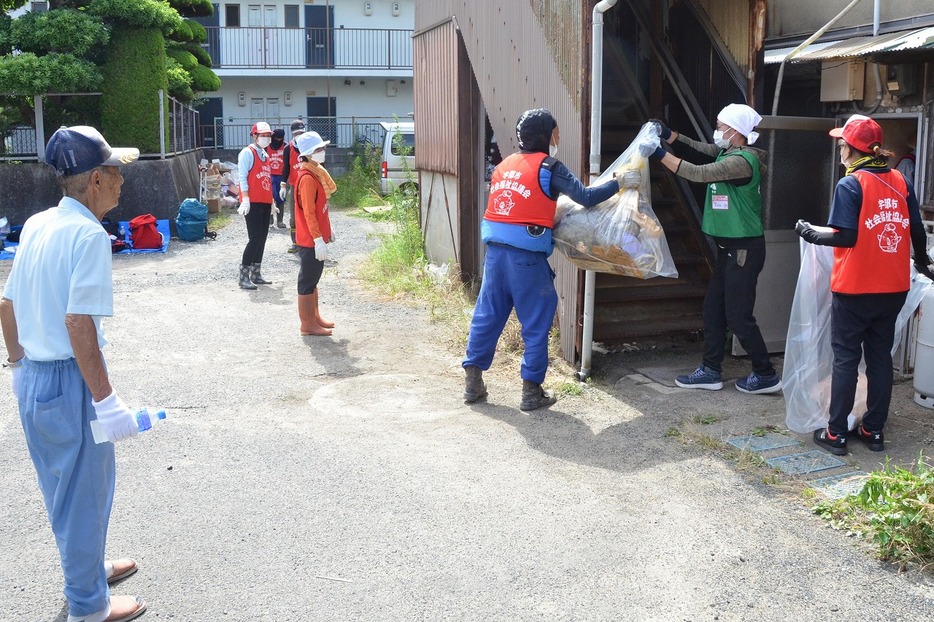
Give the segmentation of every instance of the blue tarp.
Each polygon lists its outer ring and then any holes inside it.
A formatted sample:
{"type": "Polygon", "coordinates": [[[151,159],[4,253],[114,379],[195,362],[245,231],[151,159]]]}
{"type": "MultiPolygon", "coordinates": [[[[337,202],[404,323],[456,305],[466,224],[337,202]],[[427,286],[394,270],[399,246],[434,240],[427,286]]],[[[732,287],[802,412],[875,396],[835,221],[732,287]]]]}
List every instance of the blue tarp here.
{"type": "MultiPolygon", "coordinates": [[[[169,220],[157,220],[157,230],[163,235],[163,246],[159,249],[137,249],[127,248],[114,254],[128,254],[143,253],[166,252],[169,245],[171,236],[169,220]]],[[[18,245],[17,243],[5,242],[5,249],[0,252],[0,260],[12,260],[15,254],[15,250],[18,245]]],[[[119,225],[129,232],[129,221],[120,221],[119,225]]],[[[21,229],[21,225],[11,228],[14,230],[21,229]]]]}

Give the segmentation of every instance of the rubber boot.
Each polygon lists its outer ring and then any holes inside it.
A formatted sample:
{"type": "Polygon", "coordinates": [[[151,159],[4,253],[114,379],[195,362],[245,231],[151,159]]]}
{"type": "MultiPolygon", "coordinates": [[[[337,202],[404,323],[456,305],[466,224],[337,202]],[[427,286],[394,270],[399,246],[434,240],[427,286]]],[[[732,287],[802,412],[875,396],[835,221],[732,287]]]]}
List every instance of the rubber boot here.
{"type": "Polygon", "coordinates": [[[240,267],[239,287],[243,289],[251,290],[255,290],[258,288],[251,281],[250,275],[251,271],[251,267],[242,265],[240,267]]]}
{"type": "Polygon", "coordinates": [[[327,336],[332,334],[331,330],[321,326],[317,321],[315,313],[315,294],[298,295],[298,310],[301,323],[300,328],[300,332],[302,336],[327,336]]]}
{"type": "Polygon", "coordinates": [[[319,307],[319,291],[317,287],[311,296],[313,296],[315,315],[315,317],[317,324],[324,328],[330,329],[335,327],[334,322],[327,321],[323,319],[320,314],[319,307]]]}
{"type": "Polygon", "coordinates": [[[464,395],[464,403],[468,404],[476,402],[485,398],[488,393],[485,384],[482,379],[482,370],[475,366],[465,366],[466,377],[464,395]]]}
{"type": "Polygon", "coordinates": [[[550,391],[545,391],[540,384],[524,380],[523,381],[522,399],[520,405],[520,410],[525,411],[529,411],[552,405],[558,401],[550,391]]]}
{"type": "Polygon", "coordinates": [[[284,223],[284,218],[285,204],[279,206],[279,211],[275,218],[276,227],[281,229],[287,227],[284,223]]]}
{"type": "Polygon", "coordinates": [[[250,278],[251,282],[257,285],[263,285],[272,284],[272,282],[264,279],[261,274],[261,263],[255,263],[251,265],[250,278]]]}

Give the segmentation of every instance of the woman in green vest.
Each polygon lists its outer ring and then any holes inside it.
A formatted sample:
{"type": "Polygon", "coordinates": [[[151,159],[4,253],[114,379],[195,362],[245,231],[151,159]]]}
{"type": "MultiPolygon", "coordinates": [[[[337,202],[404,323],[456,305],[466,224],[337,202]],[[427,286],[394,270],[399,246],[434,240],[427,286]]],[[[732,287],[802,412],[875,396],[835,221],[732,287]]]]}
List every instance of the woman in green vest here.
{"type": "Polygon", "coordinates": [[[722,389],[722,364],[725,354],[726,331],[728,326],[752,360],[752,373],[736,381],[736,389],[749,394],[767,394],[781,391],[781,379],[772,364],[765,344],[753,314],[758,277],[764,265],[766,253],[761,211],[760,180],[766,169],[763,161],[767,152],[750,146],[759,138],[754,129],[762,119],[751,107],[741,104],[729,104],[718,115],[713,144],[693,140],[667,128],[664,123],[656,120],[660,137],[670,145],[676,142],[713,161],[702,164],[694,164],[652,144],[639,145],[643,155],[659,161],[670,171],[687,180],[708,184],[701,229],[715,241],[717,250],[715,268],[706,292],[703,309],[705,349],[702,364],[692,374],[677,376],[676,383],[679,387],[715,390],[722,389]]]}

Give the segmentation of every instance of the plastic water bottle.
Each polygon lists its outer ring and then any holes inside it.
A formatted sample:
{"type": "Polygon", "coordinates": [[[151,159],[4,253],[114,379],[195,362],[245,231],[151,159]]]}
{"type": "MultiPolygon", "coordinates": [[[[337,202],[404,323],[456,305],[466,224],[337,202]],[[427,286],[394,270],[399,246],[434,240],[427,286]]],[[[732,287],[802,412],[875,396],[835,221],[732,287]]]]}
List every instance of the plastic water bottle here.
{"type": "MultiPolygon", "coordinates": [[[[139,432],[145,432],[152,429],[153,421],[147,408],[145,406],[135,414],[139,432]]],[[[90,421],[93,438],[96,444],[107,442],[109,440],[97,419],[90,421]]],[[[156,412],[155,420],[162,420],[166,419],[166,414],[165,410],[161,409],[156,412]]]]}

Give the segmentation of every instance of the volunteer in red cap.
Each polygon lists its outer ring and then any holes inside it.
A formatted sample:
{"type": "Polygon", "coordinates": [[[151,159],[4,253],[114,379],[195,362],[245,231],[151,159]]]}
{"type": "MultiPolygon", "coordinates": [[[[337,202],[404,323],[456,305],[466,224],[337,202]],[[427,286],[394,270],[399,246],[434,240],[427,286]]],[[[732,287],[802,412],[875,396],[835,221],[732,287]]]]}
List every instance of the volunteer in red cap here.
{"type": "Polygon", "coordinates": [[[906,299],[911,279],[912,246],[916,270],[932,279],[926,252],[926,236],[921,220],[919,205],[913,189],[899,172],[888,168],[887,160],[893,154],[883,148],[883,130],[873,119],[861,115],[852,115],[842,128],[830,130],[830,136],[837,139],[841,161],[847,174],[836,184],[828,222],[829,230],[817,230],[805,221],[798,220],[796,231],[808,243],[834,247],[834,260],[831,276],[832,306],[831,313],[833,364],[828,427],[813,431],[814,443],[836,455],[847,455],[847,438],[856,437],[874,451],[884,451],[883,429],[887,420],[893,382],[892,351],[896,318],[906,299]],[[847,417],[853,409],[860,360],[865,355],[868,386],[866,410],[855,430],[848,435],[847,417]]]}
{"type": "Polygon", "coordinates": [[[266,150],[271,144],[272,130],[267,122],[257,122],[251,128],[252,142],[239,153],[238,166],[241,202],[237,212],[245,218],[248,234],[248,242],[243,252],[239,278],[239,285],[241,289],[255,290],[257,284],[272,284],[261,276],[261,266],[271,215],[278,212],[278,208],[273,208],[273,195],[270,157],[266,150]]]}

